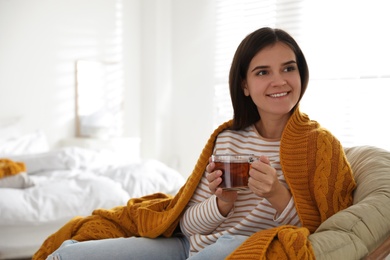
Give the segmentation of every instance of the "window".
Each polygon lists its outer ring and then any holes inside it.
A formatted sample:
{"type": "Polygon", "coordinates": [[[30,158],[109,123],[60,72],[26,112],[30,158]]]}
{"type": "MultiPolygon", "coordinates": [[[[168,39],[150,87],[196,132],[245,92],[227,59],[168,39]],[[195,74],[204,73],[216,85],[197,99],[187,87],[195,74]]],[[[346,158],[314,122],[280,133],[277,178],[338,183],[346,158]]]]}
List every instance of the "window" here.
{"type": "Polygon", "coordinates": [[[242,0],[217,0],[216,21],[216,54],[214,126],[233,117],[228,86],[228,73],[234,52],[241,40],[249,33],[258,28],[265,26],[278,27],[286,30],[298,41],[308,61],[310,72],[310,82],[306,93],[301,102],[302,111],[308,114],[312,119],[316,120],[335,134],[345,146],[364,145],[374,145],[390,150],[390,139],[385,138],[390,129],[387,123],[386,111],[390,110],[390,104],[387,100],[390,93],[390,67],[387,63],[390,59],[390,39],[386,34],[386,25],[390,23],[390,19],[385,13],[387,9],[380,0],[372,0],[369,6],[362,1],[347,0],[343,1],[332,0],[324,1],[296,0],[272,0],[264,1],[242,0]]]}
{"type": "Polygon", "coordinates": [[[123,85],[121,80],[122,72],[120,63],[110,63],[97,61],[81,60],[76,61],[76,75],[77,83],[76,87],[77,93],[76,97],[77,129],[77,137],[93,137],[105,139],[111,137],[118,137],[123,135],[123,85]]]}

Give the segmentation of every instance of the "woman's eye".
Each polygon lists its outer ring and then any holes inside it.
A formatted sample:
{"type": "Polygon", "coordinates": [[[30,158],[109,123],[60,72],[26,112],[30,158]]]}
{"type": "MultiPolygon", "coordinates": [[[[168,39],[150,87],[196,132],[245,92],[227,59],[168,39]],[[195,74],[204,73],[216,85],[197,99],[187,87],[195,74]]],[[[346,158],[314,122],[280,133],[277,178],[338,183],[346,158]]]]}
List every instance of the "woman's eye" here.
{"type": "Polygon", "coordinates": [[[296,67],[294,66],[289,66],[285,68],[285,69],[283,70],[287,72],[296,70],[296,67]]]}
{"type": "Polygon", "coordinates": [[[260,76],[265,75],[269,73],[265,70],[261,70],[257,72],[258,73],[256,74],[260,76]]]}

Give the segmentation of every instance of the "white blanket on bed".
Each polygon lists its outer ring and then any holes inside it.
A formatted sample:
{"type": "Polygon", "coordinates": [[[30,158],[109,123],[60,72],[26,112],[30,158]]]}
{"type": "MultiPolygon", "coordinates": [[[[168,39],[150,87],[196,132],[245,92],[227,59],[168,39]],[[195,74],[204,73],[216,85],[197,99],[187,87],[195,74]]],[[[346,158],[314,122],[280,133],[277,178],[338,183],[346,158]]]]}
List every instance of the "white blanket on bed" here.
{"type": "Polygon", "coordinates": [[[129,164],[124,164],[116,159],[114,154],[107,152],[90,150],[72,147],[40,154],[15,156],[9,159],[24,162],[27,169],[27,173],[14,178],[16,183],[21,177],[28,185],[24,187],[15,187],[15,183],[12,184],[12,179],[8,179],[8,186],[3,184],[0,190],[0,226],[35,225],[71,218],[77,215],[90,215],[95,208],[110,208],[120,205],[124,205],[130,198],[158,192],[175,194],[184,183],[184,178],[175,170],[156,160],[142,160],[129,164]]]}

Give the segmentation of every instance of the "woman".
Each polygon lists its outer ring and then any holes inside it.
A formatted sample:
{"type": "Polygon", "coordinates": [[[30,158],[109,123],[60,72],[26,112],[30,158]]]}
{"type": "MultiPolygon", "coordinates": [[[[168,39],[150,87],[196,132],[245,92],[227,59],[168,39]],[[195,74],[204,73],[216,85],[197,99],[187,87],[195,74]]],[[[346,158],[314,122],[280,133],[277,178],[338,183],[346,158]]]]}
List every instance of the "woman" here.
{"type": "MultiPolygon", "coordinates": [[[[305,217],[304,209],[296,208],[295,199],[302,200],[299,196],[316,197],[323,202],[320,194],[300,193],[293,197],[290,185],[298,188],[314,186],[307,183],[322,177],[314,162],[328,160],[323,163],[340,165],[337,157],[327,158],[326,147],[333,147],[324,145],[322,154],[316,153],[316,144],[312,140],[323,140],[315,136],[320,133],[324,141],[335,142],[336,153],[343,155],[341,165],[348,165],[338,142],[331,134],[299,112],[299,103],[307,87],[309,75],[307,64],[304,55],[292,37],[282,30],[263,28],[252,33],[242,41],[235,54],[230,72],[230,90],[234,113],[232,126],[218,134],[213,153],[236,153],[257,155],[260,159],[252,164],[249,181],[249,190],[239,193],[235,191],[225,191],[220,188],[222,171],[213,171],[215,166],[212,162],[206,167],[206,172],[192,198],[181,222],[181,229],[190,241],[190,254],[204,259],[211,258],[222,259],[227,256],[249,236],[258,231],[285,225],[302,226],[311,227],[305,217]],[[312,138],[303,129],[300,133],[299,128],[313,129],[312,138]],[[298,183],[291,183],[301,177],[298,183]],[[302,164],[294,167],[294,162],[302,164]],[[286,180],[284,174],[288,174],[289,179],[286,180]],[[305,169],[305,165],[309,165],[310,169],[305,169]],[[307,145],[313,146],[308,150],[307,145]]],[[[347,195],[337,207],[347,207],[351,202],[351,194],[354,184],[350,169],[339,173],[344,174],[348,180],[347,195]]],[[[311,230],[314,231],[316,226],[334,212],[327,212],[328,216],[322,216],[311,230]]],[[[307,203],[299,201],[305,208],[307,203]]]]}
{"type": "Polygon", "coordinates": [[[91,217],[74,219],[46,240],[33,259],[42,259],[58,247],[60,242],[67,240],[47,259],[208,259],[243,259],[265,257],[269,259],[284,257],[314,258],[314,254],[307,238],[323,221],[352,203],[352,192],[355,186],[350,167],[338,140],[330,133],[299,111],[299,103],[308,85],[308,68],[303,54],[294,39],[281,29],[261,28],[248,35],[238,47],[231,66],[229,82],[234,114],[233,120],[222,125],[211,135],[190,177],[176,196],[172,198],[156,195],[130,200],[127,206],[109,210],[97,210],[91,217]],[[221,171],[214,171],[215,165],[209,159],[212,153],[251,153],[260,158],[251,165],[248,191],[225,191],[218,187],[221,182],[221,171]]]}
{"type": "MultiPolygon", "coordinates": [[[[264,28],[248,36],[239,46],[234,57],[230,72],[230,89],[234,112],[233,124],[231,129],[223,131],[217,138],[214,153],[253,154],[261,159],[252,164],[250,172],[249,189],[238,194],[237,191],[224,191],[220,188],[222,171],[213,171],[214,164],[210,163],[206,170],[211,173],[204,176],[192,199],[181,223],[181,229],[190,239],[192,255],[215,243],[222,235],[225,244],[232,240],[233,245],[225,248],[232,248],[253,233],[259,230],[284,224],[300,226],[300,221],[297,214],[291,194],[288,189],[280,165],[279,153],[280,139],[284,129],[290,117],[296,108],[306,88],[308,81],[308,68],[304,57],[295,41],[284,31],[264,28]],[[196,218],[200,215],[205,216],[215,216],[212,218],[196,218]]],[[[227,257],[229,250],[221,250],[227,257]]],[[[206,259],[204,251],[200,255],[206,259]]]]}

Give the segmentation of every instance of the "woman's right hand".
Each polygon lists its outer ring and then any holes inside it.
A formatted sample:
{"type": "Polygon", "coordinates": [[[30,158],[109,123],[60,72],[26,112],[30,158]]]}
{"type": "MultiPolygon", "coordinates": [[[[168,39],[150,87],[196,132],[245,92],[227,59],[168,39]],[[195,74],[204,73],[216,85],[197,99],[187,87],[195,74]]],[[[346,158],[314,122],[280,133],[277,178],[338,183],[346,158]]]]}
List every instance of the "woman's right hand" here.
{"type": "Polygon", "coordinates": [[[233,207],[238,195],[237,191],[230,191],[224,190],[218,186],[222,183],[222,177],[221,179],[222,174],[223,174],[221,170],[214,170],[215,166],[214,161],[213,163],[210,157],[209,162],[209,163],[206,168],[207,175],[206,177],[209,183],[209,188],[212,193],[216,195],[218,208],[220,212],[223,216],[225,216],[230,212],[233,207]]]}

